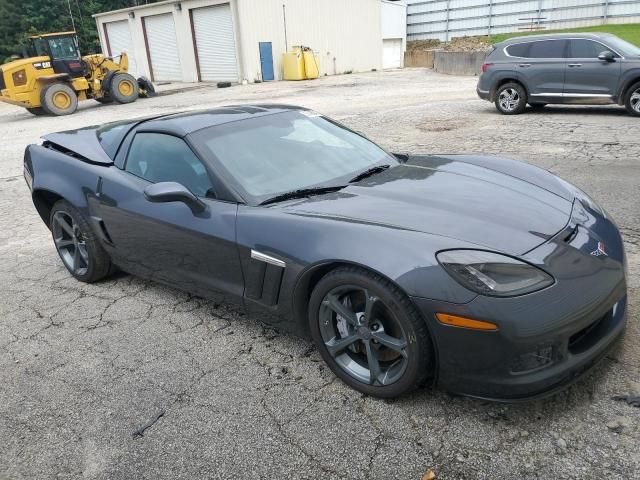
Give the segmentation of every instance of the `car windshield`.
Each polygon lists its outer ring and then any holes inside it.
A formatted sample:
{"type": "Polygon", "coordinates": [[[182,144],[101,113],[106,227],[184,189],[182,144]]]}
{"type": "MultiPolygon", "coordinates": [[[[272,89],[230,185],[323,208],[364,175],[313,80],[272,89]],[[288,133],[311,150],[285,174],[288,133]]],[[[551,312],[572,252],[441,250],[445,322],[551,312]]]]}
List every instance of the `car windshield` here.
{"type": "Polygon", "coordinates": [[[607,38],[606,41],[613,48],[625,56],[640,56],[640,48],[618,37],[613,36],[607,38]]]}
{"type": "Polygon", "coordinates": [[[306,188],[334,186],[347,183],[350,179],[376,165],[396,165],[398,161],[372,142],[352,131],[316,113],[304,110],[294,110],[230,123],[201,130],[189,136],[197,147],[217,160],[243,193],[258,203],[263,200],[284,193],[306,188]]]}

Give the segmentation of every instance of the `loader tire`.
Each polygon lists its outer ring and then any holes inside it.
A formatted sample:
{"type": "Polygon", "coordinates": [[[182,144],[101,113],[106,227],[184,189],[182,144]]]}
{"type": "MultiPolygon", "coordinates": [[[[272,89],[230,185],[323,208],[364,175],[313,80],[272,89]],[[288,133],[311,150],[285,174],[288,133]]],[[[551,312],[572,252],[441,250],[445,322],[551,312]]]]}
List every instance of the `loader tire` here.
{"type": "Polygon", "coordinates": [[[155,88],[152,82],[147,78],[142,76],[137,79],[138,85],[140,89],[140,97],[144,98],[148,98],[156,96],[155,88]]]}
{"type": "Polygon", "coordinates": [[[76,110],[78,105],[78,98],[74,90],[69,85],[62,83],[54,83],[47,86],[41,91],[41,103],[42,107],[46,113],[57,116],[73,114],[76,110]]]}
{"type": "Polygon", "coordinates": [[[132,75],[125,73],[118,73],[112,77],[109,90],[109,97],[115,101],[122,104],[131,103],[137,100],[139,93],[137,81],[132,75]]]}

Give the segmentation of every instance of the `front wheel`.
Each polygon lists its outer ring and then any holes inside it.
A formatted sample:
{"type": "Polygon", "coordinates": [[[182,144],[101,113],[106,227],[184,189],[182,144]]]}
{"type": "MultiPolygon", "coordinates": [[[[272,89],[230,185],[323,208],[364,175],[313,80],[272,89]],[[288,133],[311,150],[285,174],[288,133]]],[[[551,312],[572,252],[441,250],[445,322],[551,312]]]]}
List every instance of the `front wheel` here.
{"type": "Polygon", "coordinates": [[[133,76],[127,73],[116,73],[111,80],[109,92],[109,97],[119,103],[123,104],[135,102],[139,95],[138,86],[137,82],[133,76]]]}
{"type": "Polygon", "coordinates": [[[496,92],[495,105],[499,112],[506,115],[516,115],[524,112],[527,102],[527,95],[525,90],[520,84],[511,82],[500,86],[496,92]]]}
{"type": "Polygon", "coordinates": [[[625,101],[625,106],[627,110],[631,115],[636,116],[640,116],[640,82],[635,84],[628,90],[625,101]]]}
{"type": "Polygon", "coordinates": [[[111,260],[100,244],[96,236],[82,213],[65,200],[60,200],[53,206],[50,217],[50,227],[56,249],[63,263],[69,272],[77,279],[83,282],[90,283],[95,282],[109,275],[112,270],[111,260]]]}
{"type": "Polygon", "coordinates": [[[325,361],[334,373],[349,386],[363,393],[384,398],[391,398],[404,394],[425,384],[431,373],[432,344],[424,321],[409,298],[390,282],[373,273],[355,267],[347,267],[333,270],[320,280],[310,296],[309,318],[312,337],[325,361]]]}

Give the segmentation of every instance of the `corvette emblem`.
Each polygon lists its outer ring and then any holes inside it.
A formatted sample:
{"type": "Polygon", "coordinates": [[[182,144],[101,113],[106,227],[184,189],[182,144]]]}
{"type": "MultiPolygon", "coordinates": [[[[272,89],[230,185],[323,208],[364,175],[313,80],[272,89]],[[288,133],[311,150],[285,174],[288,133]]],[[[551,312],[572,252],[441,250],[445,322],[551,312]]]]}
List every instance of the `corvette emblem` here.
{"type": "Polygon", "coordinates": [[[591,252],[590,255],[595,256],[608,256],[607,252],[606,251],[605,246],[603,242],[598,242],[597,249],[591,252]]]}

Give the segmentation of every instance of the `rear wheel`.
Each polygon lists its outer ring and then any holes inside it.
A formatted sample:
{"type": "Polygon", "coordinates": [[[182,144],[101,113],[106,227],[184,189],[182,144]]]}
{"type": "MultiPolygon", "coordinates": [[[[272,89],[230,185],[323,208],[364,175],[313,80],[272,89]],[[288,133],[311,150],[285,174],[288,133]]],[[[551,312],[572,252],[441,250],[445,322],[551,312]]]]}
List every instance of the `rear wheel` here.
{"type": "Polygon", "coordinates": [[[65,200],[59,200],[52,208],[50,219],[50,226],[55,246],[60,257],[68,271],[77,279],[83,282],[92,283],[106,277],[112,270],[111,260],[100,244],[93,231],[84,217],[78,210],[65,200]]]}
{"type": "Polygon", "coordinates": [[[27,111],[32,114],[36,116],[42,116],[47,115],[47,112],[41,107],[34,107],[32,108],[26,108],[27,111]]]}
{"type": "Polygon", "coordinates": [[[78,99],[76,93],[69,85],[61,83],[55,83],[45,87],[42,91],[41,96],[41,104],[44,111],[49,114],[58,116],[71,114],[76,111],[78,104],[78,99]]]}
{"type": "Polygon", "coordinates": [[[404,394],[426,383],[430,373],[432,351],[431,342],[425,323],[410,300],[392,283],[373,273],[353,267],[344,267],[330,272],[317,284],[310,298],[309,315],[311,334],[322,356],[334,373],[351,387],[361,392],[378,397],[389,398],[404,394]]]}
{"type": "Polygon", "coordinates": [[[495,105],[499,112],[506,115],[513,115],[523,113],[526,107],[527,101],[527,95],[524,89],[520,84],[511,82],[500,86],[496,92],[495,105]]]}
{"type": "Polygon", "coordinates": [[[640,116],[640,82],[635,84],[628,90],[625,101],[625,106],[628,112],[632,115],[636,116],[640,116]]]}
{"type": "Polygon", "coordinates": [[[131,103],[137,100],[139,94],[137,81],[135,79],[132,75],[125,73],[117,73],[111,80],[109,92],[109,97],[121,104],[131,103]]]}

